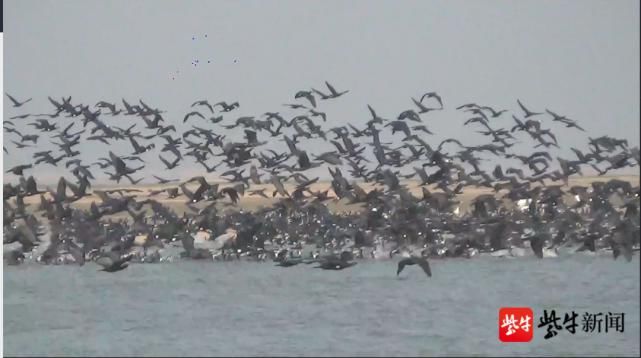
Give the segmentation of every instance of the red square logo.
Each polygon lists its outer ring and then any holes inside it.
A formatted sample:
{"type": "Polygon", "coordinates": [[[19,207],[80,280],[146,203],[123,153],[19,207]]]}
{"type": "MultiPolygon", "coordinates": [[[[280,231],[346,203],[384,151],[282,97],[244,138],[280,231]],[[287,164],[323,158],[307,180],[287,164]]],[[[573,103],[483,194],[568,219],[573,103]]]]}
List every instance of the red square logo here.
{"type": "Polygon", "coordinates": [[[528,307],[502,307],[499,311],[498,324],[499,340],[503,342],[530,342],[533,337],[533,323],[534,317],[532,309],[528,307]]]}

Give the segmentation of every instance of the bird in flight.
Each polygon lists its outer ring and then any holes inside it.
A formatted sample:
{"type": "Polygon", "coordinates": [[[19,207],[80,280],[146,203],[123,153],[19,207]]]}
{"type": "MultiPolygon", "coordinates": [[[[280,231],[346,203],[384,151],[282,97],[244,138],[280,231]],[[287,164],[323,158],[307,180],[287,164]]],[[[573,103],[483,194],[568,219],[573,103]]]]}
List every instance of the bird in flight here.
{"type": "Polygon", "coordinates": [[[13,107],[20,107],[25,104],[31,101],[33,99],[31,98],[30,98],[22,102],[21,102],[17,100],[13,97],[7,93],[5,93],[6,95],[11,101],[13,103],[13,107]]]}
{"type": "Polygon", "coordinates": [[[427,274],[428,278],[432,276],[431,269],[429,263],[426,259],[421,257],[412,256],[402,260],[398,262],[397,276],[402,272],[405,266],[418,264],[423,270],[427,274]]]}
{"type": "Polygon", "coordinates": [[[113,252],[109,252],[98,258],[95,262],[99,265],[103,267],[100,271],[111,272],[116,272],[124,269],[128,267],[128,261],[130,261],[132,257],[131,255],[125,256],[126,257],[121,257],[117,254],[113,252]]]}
{"type": "Polygon", "coordinates": [[[517,101],[517,102],[520,107],[523,111],[525,113],[524,118],[526,118],[537,115],[541,115],[543,113],[539,112],[532,112],[527,109],[521,102],[518,98],[517,101]]]}

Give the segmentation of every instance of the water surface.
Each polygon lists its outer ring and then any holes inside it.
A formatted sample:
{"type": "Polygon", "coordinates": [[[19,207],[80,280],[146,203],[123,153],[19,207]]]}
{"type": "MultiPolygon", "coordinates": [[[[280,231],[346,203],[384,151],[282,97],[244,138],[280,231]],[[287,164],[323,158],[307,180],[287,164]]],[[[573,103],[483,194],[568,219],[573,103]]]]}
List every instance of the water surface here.
{"type": "Polygon", "coordinates": [[[92,263],[82,266],[43,266],[32,264],[4,268],[4,355],[55,355],[59,356],[136,355],[244,356],[249,355],[363,355],[388,356],[411,355],[639,355],[639,326],[640,268],[638,255],[629,263],[606,256],[573,256],[539,260],[533,257],[514,259],[484,257],[471,259],[431,260],[433,277],[429,278],[417,266],[409,267],[397,279],[395,261],[364,261],[344,271],[324,271],[305,264],[287,268],[274,267],[271,263],[234,262],[184,262],[159,264],[133,264],[124,271],[113,274],[97,272],[98,266],[92,263]],[[579,318],[579,330],[574,336],[563,330],[553,339],[544,340],[545,328],[535,328],[533,341],[529,343],[501,343],[498,339],[498,309],[502,306],[530,306],[534,311],[536,325],[544,309],[555,309],[558,315],[574,310],[581,316],[585,312],[625,312],[625,333],[583,333],[579,318]]]}

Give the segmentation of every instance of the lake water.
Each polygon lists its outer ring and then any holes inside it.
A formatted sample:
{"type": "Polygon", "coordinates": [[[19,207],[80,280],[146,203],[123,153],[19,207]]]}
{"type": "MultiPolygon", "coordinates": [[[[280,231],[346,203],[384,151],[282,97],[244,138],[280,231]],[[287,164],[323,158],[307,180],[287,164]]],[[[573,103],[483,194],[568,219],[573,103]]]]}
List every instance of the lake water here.
{"type": "Polygon", "coordinates": [[[289,268],[274,267],[272,263],[232,262],[182,262],[158,264],[133,264],[124,271],[113,273],[97,272],[98,266],[92,263],[82,266],[43,266],[32,264],[4,268],[4,323],[3,345],[4,355],[55,355],[59,356],[132,355],[159,356],[179,355],[200,356],[313,355],[317,356],[346,355],[390,356],[407,355],[639,355],[639,325],[640,270],[639,257],[636,253],[632,262],[615,261],[608,255],[593,257],[577,255],[539,260],[532,257],[513,259],[485,257],[470,259],[431,260],[433,277],[428,278],[417,265],[406,267],[400,278],[396,278],[396,261],[361,261],[354,267],[341,271],[324,271],[305,264],[289,268]],[[530,306],[534,311],[534,340],[529,343],[503,343],[498,340],[498,309],[503,306],[530,306]],[[624,333],[584,333],[579,318],[584,312],[625,312],[624,333]],[[544,340],[545,328],[537,328],[543,309],[554,309],[560,317],[573,310],[579,314],[577,334],[573,335],[562,329],[556,337],[544,340]]]}

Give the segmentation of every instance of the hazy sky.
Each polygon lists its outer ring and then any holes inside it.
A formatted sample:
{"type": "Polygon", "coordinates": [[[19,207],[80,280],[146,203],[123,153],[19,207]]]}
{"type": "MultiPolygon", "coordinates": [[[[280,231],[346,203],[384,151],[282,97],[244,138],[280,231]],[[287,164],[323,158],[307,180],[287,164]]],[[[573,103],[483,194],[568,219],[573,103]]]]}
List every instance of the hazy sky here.
{"type": "MultiPolygon", "coordinates": [[[[73,96],[73,103],[95,104],[98,100],[135,102],[139,99],[163,110],[166,121],[179,125],[192,102],[198,99],[240,101],[240,109],[224,116],[227,124],[242,116],[278,111],[290,120],[295,112],[281,105],[294,102],[295,91],[312,87],[323,90],[326,79],[340,90],[351,90],[342,98],[319,102],[319,109],[329,114],[324,128],[350,123],[361,129],[370,117],[366,104],[371,104],[382,117],[395,118],[403,110],[415,108],[410,97],[418,98],[427,91],[436,91],[442,96],[446,110],[423,115],[423,121],[437,135],[425,138],[434,148],[445,137],[455,136],[465,143],[480,143],[487,140],[475,131],[481,128],[461,126],[470,115],[453,109],[469,101],[513,111],[522,117],[515,100],[519,97],[530,109],[543,112],[547,108],[577,120],[589,134],[566,128],[541,116],[545,128],[552,128],[559,138],[562,158],[575,159],[569,147],[587,148],[587,136],[607,135],[628,139],[631,146],[639,146],[639,1],[202,1],[125,0],[120,1],[54,1],[4,0],[5,57],[4,62],[5,90],[19,99],[34,98],[21,109],[11,108],[5,97],[4,119],[23,113],[51,113],[53,108],[46,97],[73,96]],[[190,65],[195,58],[201,63],[197,66],[190,65]]],[[[119,154],[129,154],[133,150],[127,140],[109,147],[93,141],[79,145],[83,160],[89,162],[111,150],[119,154]]],[[[167,177],[182,177],[200,169],[189,156],[183,166],[167,174],[154,152],[144,154],[149,170],[143,176],[160,173],[167,177]]],[[[3,137],[11,155],[4,154],[4,168],[28,162],[34,150],[16,150],[7,139],[15,139],[14,133],[3,137]]],[[[28,173],[50,179],[65,172],[46,165],[28,173]]],[[[303,148],[313,153],[334,150],[333,146],[316,139],[303,148]]],[[[109,124],[126,128],[132,119],[104,117],[109,124]]],[[[496,128],[513,126],[509,113],[494,123],[496,128]]],[[[524,154],[531,151],[532,142],[521,135],[524,144],[515,147],[524,154]]],[[[39,139],[37,150],[54,148],[45,137],[39,139]]],[[[242,131],[236,131],[235,140],[242,141],[242,131]]],[[[204,126],[202,119],[192,119],[194,124],[204,126]]],[[[271,139],[259,133],[259,141],[271,139]]],[[[59,119],[64,126],[73,120],[59,119]]]]}

